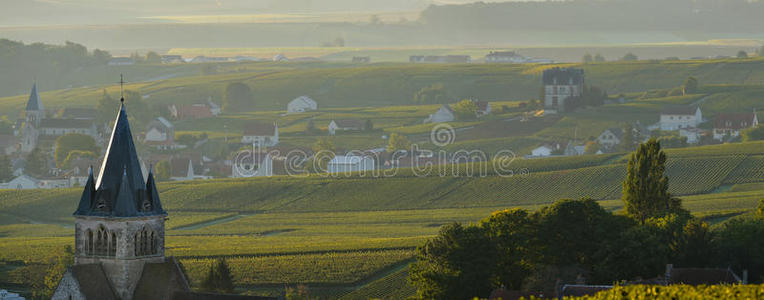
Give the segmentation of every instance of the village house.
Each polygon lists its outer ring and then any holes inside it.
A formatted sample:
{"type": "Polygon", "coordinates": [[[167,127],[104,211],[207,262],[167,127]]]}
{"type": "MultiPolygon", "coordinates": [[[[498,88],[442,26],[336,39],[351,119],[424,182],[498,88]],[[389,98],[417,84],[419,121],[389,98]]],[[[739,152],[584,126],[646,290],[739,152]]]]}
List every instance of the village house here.
{"type": "Polygon", "coordinates": [[[273,158],[270,151],[267,152],[263,151],[258,151],[260,152],[243,154],[245,156],[237,156],[235,161],[231,165],[232,178],[262,177],[269,176],[273,176],[273,158]]]}
{"type": "Polygon", "coordinates": [[[336,120],[331,120],[327,128],[330,135],[335,135],[337,131],[360,131],[365,129],[365,124],[363,120],[357,119],[340,119],[336,120]]]}
{"type": "Polygon", "coordinates": [[[355,56],[352,58],[352,62],[355,63],[370,63],[371,61],[371,60],[370,56],[355,56]]]}
{"type": "Polygon", "coordinates": [[[245,126],[241,142],[243,144],[258,145],[262,147],[269,147],[277,145],[279,142],[279,135],[277,123],[269,123],[253,122],[255,123],[250,123],[245,126]]]}
{"type": "Polygon", "coordinates": [[[337,155],[327,164],[327,173],[346,173],[364,171],[370,171],[375,169],[375,164],[374,159],[368,156],[354,155],[347,155],[341,156],[337,155]]]}
{"type": "Polygon", "coordinates": [[[281,54],[276,54],[272,59],[273,62],[288,62],[289,60],[285,55],[281,54]]]}
{"type": "Polygon", "coordinates": [[[40,187],[40,181],[30,176],[22,174],[5,183],[0,183],[0,189],[36,189],[40,187]]]}
{"type": "Polygon", "coordinates": [[[487,55],[485,57],[485,63],[524,63],[528,60],[523,56],[514,51],[492,51],[487,55]]]}
{"type": "Polygon", "coordinates": [[[544,70],[542,77],[544,96],[544,101],[545,113],[551,113],[566,112],[574,107],[574,101],[579,101],[583,93],[584,83],[584,70],[575,68],[562,68],[556,67],[544,70]]]}
{"type": "Polygon", "coordinates": [[[317,102],[309,97],[307,96],[301,96],[294,99],[288,103],[287,108],[288,113],[300,113],[308,111],[313,111],[317,110],[317,102]]]}
{"type": "Polygon", "coordinates": [[[424,120],[424,123],[436,123],[451,122],[455,120],[455,113],[453,109],[447,104],[443,104],[434,114],[429,115],[429,117],[424,120]]]}
{"type": "Polygon", "coordinates": [[[136,61],[132,58],[128,57],[113,57],[108,61],[107,65],[111,66],[115,66],[134,65],[136,61]]]}
{"type": "Polygon", "coordinates": [[[553,155],[553,153],[558,152],[562,150],[562,147],[560,143],[552,142],[554,143],[547,143],[536,148],[531,151],[531,155],[525,157],[530,158],[548,157],[553,155]]]}
{"type": "Polygon", "coordinates": [[[715,116],[713,124],[713,138],[722,142],[727,137],[738,137],[743,129],[755,127],[759,125],[757,114],[756,114],[755,110],[750,113],[721,113],[715,116]]]}
{"type": "Polygon", "coordinates": [[[181,55],[162,55],[161,58],[162,64],[170,64],[183,63],[185,62],[182,57],[181,55]]]}
{"type": "Polygon", "coordinates": [[[174,125],[164,118],[163,117],[159,117],[150,122],[146,128],[144,142],[149,145],[154,146],[158,149],[166,150],[175,148],[174,138],[175,134],[175,130],[174,125]]]}
{"type": "Polygon", "coordinates": [[[613,149],[620,144],[623,137],[623,129],[619,128],[608,128],[603,131],[597,138],[597,143],[601,146],[602,150],[608,150],[613,149]]]}
{"type": "Polygon", "coordinates": [[[430,55],[426,56],[422,55],[411,55],[409,61],[412,63],[471,63],[471,57],[467,55],[454,55],[438,56],[430,55]]]}
{"type": "Polygon", "coordinates": [[[683,106],[669,105],[663,107],[660,116],[660,120],[659,124],[660,130],[667,131],[671,131],[690,128],[696,128],[703,121],[702,117],[702,113],[699,107],[695,106],[683,106]]]}
{"type": "Polygon", "coordinates": [[[80,119],[43,119],[40,124],[40,131],[42,136],[58,136],[75,133],[80,134],[88,135],[94,138],[97,138],[97,128],[95,124],[92,120],[80,119]]]}
{"type": "Polygon", "coordinates": [[[473,100],[473,101],[476,105],[477,109],[477,113],[478,117],[481,117],[487,115],[491,113],[491,107],[490,102],[486,101],[481,101],[473,100]]]}
{"type": "Polygon", "coordinates": [[[208,118],[216,116],[220,113],[220,109],[218,105],[213,103],[210,99],[208,103],[188,104],[182,104],[178,105],[174,104],[168,106],[168,110],[170,114],[171,118],[176,120],[197,119],[208,118]]]}

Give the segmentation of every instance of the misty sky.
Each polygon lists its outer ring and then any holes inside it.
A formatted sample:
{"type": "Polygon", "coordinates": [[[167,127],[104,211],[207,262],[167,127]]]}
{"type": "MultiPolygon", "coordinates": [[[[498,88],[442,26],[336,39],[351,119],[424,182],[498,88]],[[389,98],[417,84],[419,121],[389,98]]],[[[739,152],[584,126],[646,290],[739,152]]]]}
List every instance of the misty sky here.
{"type": "Polygon", "coordinates": [[[470,3],[474,0],[1,0],[0,5],[0,26],[29,26],[107,24],[117,24],[151,22],[153,16],[217,15],[283,13],[359,12],[390,11],[419,11],[432,4],[470,3]]]}

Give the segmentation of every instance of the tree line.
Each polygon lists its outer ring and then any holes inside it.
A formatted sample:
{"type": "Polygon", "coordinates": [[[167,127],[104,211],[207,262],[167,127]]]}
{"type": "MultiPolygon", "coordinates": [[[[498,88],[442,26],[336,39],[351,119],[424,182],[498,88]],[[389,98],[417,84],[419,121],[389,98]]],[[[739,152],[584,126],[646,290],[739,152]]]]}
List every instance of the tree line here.
{"type": "Polygon", "coordinates": [[[454,223],[442,227],[438,235],[416,249],[416,262],[411,265],[409,279],[417,289],[417,297],[425,299],[460,299],[488,296],[494,288],[505,287],[510,290],[539,291],[553,295],[559,283],[570,283],[583,279],[588,284],[610,284],[633,280],[654,278],[660,275],[668,263],[683,267],[730,267],[739,272],[747,268],[753,281],[762,281],[764,273],[764,252],[751,250],[764,248],[764,242],[759,238],[764,232],[764,200],[758,211],[758,216],[734,218],[713,228],[707,223],[693,216],[681,206],[681,200],[668,192],[669,180],[665,173],[666,156],[657,140],[651,139],[632,153],[627,166],[627,176],[622,185],[624,210],[615,213],[603,208],[594,200],[586,198],[578,200],[564,199],[534,212],[521,209],[509,209],[495,212],[476,224],[466,225],[454,223]]]}

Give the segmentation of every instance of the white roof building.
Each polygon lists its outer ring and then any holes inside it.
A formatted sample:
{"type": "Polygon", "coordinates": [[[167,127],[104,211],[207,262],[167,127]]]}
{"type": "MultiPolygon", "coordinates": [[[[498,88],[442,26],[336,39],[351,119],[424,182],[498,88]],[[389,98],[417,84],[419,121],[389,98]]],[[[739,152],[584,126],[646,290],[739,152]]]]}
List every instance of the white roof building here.
{"type": "Polygon", "coordinates": [[[371,157],[367,156],[351,155],[346,155],[344,156],[336,156],[328,163],[327,168],[327,173],[347,173],[365,171],[370,171],[375,169],[374,161],[371,157]]]}
{"type": "Polygon", "coordinates": [[[308,111],[313,111],[317,110],[317,102],[309,97],[307,96],[301,96],[293,100],[288,103],[287,108],[288,113],[300,113],[308,111]]]}

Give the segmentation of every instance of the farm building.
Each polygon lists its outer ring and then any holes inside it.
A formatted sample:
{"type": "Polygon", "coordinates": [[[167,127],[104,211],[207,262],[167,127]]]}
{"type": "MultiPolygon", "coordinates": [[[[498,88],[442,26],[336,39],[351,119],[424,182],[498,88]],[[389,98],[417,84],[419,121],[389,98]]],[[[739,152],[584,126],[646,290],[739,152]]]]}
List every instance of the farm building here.
{"type": "Polygon", "coordinates": [[[220,107],[209,100],[208,103],[188,104],[183,104],[179,105],[173,104],[168,106],[168,110],[172,118],[176,120],[196,119],[209,118],[215,116],[220,113],[220,107]]]}
{"type": "Polygon", "coordinates": [[[358,119],[341,119],[337,120],[332,120],[329,124],[327,128],[330,135],[335,135],[337,131],[360,131],[365,129],[365,124],[362,120],[358,119]]]}
{"type": "Polygon", "coordinates": [[[146,129],[145,138],[144,140],[147,144],[155,146],[159,149],[170,149],[174,147],[174,140],[175,130],[173,124],[169,122],[169,121],[162,117],[158,117],[158,118],[149,123],[146,129]]]}
{"type": "Polygon", "coordinates": [[[714,118],[713,127],[713,138],[717,140],[721,141],[726,137],[735,137],[739,136],[741,130],[758,126],[759,122],[755,110],[750,113],[721,113],[714,118]]]}
{"type": "Polygon", "coordinates": [[[264,147],[276,146],[279,142],[279,136],[278,127],[275,121],[273,124],[256,122],[245,126],[241,142],[243,144],[247,144],[258,145],[264,147]]]}
{"type": "Polygon", "coordinates": [[[258,152],[253,154],[251,153],[244,154],[244,156],[237,157],[235,161],[231,164],[232,174],[232,178],[253,177],[273,176],[273,159],[270,152],[258,152]]]}
{"type": "Polygon", "coordinates": [[[604,149],[612,149],[616,146],[620,144],[623,136],[623,129],[619,128],[609,128],[605,130],[598,136],[597,141],[604,149]]]}
{"type": "Polygon", "coordinates": [[[437,123],[450,122],[455,120],[455,114],[453,109],[447,104],[443,104],[435,113],[430,115],[427,119],[424,120],[424,123],[437,123]]]}
{"type": "Polygon", "coordinates": [[[287,108],[288,113],[300,113],[308,111],[313,111],[317,110],[317,102],[309,97],[307,96],[301,96],[293,100],[288,103],[287,108]]]}
{"type": "Polygon", "coordinates": [[[27,175],[21,175],[5,183],[0,183],[0,188],[5,189],[34,189],[39,188],[40,181],[34,178],[27,175]]]}
{"type": "Polygon", "coordinates": [[[664,106],[661,112],[659,125],[661,130],[668,131],[690,128],[696,128],[703,121],[702,117],[702,113],[699,107],[695,106],[680,106],[671,105],[667,106],[664,106]]]}
{"type": "Polygon", "coordinates": [[[485,57],[485,63],[524,63],[528,60],[525,57],[514,51],[492,51],[487,55],[485,57]]]}
{"type": "Polygon", "coordinates": [[[327,168],[327,173],[346,173],[362,171],[370,171],[375,169],[374,159],[368,156],[349,155],[347,156],[336,156],[328,163],[327,168]]]}

